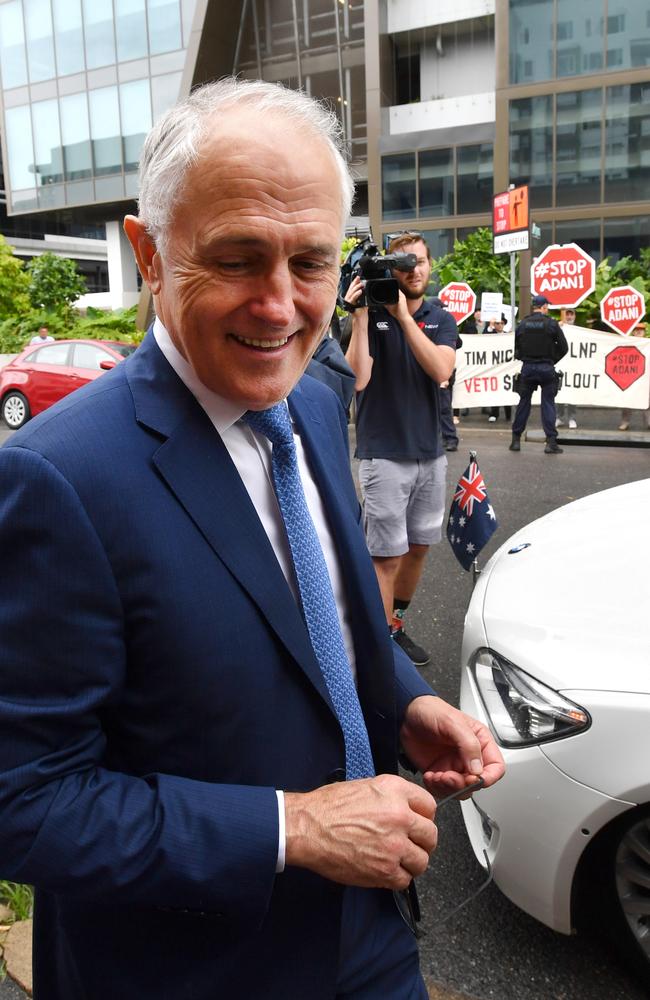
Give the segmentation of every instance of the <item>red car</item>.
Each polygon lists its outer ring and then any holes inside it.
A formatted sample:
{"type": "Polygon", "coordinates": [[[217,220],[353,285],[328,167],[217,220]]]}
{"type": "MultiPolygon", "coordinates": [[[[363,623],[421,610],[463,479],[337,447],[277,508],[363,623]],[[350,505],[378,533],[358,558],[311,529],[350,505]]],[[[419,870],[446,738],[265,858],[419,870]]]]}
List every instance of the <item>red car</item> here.
{"type": "Polygon", "coordinates": [[[136,350],[135,345],[109,340],[60,340],[41,345],[33,344],[26,348],[11,362],[0,371],[0,412],[7,425],[13,430],[17,429],[30,419],[73,391],[100,376],[136,350]]]}

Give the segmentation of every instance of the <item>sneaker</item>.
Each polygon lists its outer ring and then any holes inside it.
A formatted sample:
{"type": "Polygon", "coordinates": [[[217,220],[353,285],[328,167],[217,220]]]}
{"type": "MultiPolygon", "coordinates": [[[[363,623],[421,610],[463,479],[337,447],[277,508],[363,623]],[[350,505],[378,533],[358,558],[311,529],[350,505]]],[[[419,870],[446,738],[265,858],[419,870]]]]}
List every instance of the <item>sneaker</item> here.
{"type": "Polygon", "coordinates": [[[561,417],[557,417],[555,423],[555,427],[560,427],[564,426],[564,421],[561,417]]]}
{"type": "Polygon", "coordinates": [[[571,418],[569,421],[568,425],[569,429],[573,429],[573,430],[577,429],[577,423],[575,419],[571,418]]]}
{"type": "Polygon", "coordinates": [[[547,443],[544,450],[545,454],[554,454],[563,453],[564,449],[559,446],[555,440],[547,441],[547,443]]]}
{"type": "Polygon", "coordinates": [[[453,424],[457,426],[460,422],[460,420],[458,416],[453,416],[453,424]]]}
{"type": "Polygon", "coordinates": [[[626,421],[622,421],[618,428],[619,431],[627,431],[629,428],[629,423],[626,421]]]}
{"type": "Polygon", "coordinates": [[[395,641],[407,655],[416,666],[424,666],[429,662],[430,656],[424,649],[416,644],[407,634],[403,628],[392,633],[392,637],[395,641]]]}
{"type": "Polygon", "coordinates": [[[496,422],[497,419],[496,416],[492,415],[488,417],[488,422],[496,422]]]}
{"type": "Polygon", "coordinates": [[[519,452],[521,449],[520,440],[519,436],[513,434],[511,443],[508,450],[519,452]]]}
{"type": "Polygon", "coordinates": [[[458,442],[450,440],[445,443],[444,447],[447,452],[454,452],[458,450],[458,442]]]}

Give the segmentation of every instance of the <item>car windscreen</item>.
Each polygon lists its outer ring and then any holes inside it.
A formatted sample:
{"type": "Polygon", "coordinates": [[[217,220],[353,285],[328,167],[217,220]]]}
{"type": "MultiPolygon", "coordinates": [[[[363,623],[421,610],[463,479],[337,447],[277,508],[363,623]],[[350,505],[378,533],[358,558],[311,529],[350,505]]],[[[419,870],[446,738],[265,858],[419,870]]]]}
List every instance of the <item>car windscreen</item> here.
{"type": "Polygon", "coordinates": [[[136,351],[137,345],[130,344],[124,343],[119,344],[111,342],[110,345],[111,349],[117,353],[121,354],[124,359],[136,351]]]}

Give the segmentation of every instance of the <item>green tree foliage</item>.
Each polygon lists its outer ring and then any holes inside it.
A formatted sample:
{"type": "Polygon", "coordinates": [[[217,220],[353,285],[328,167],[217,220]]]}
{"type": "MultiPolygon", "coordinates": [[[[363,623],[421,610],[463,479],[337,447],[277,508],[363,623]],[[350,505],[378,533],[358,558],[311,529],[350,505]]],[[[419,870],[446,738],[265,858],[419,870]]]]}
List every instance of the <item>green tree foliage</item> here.
{"type": "Polygon", "coordinates": [[[29,280],[22,261],[15,255],[12,247],[7,242],[4,237],[0,234],[0,320],[23,313],[29,308],[29,300],[28,296],[29,280]]]}
{"type": "Polygon", "coordinates": [[[502,292],[505,302],[510,302],[510,263],[509,254],[494,255],[492,247],[492,231],[486,227],[477,229],[461,241],[456,239],[452,252],[432,261],[432,279],[437,291],[450,282],[463,281],[467,282],[478,296],[483,292],[502,292]]]}
{"type": "Polygon", "coordinates": [[[29,279],[29,298],[33,309],[43,309],[50,313],[66,316],[69,312],[73,303],[86,291],[86,282],[84,277],[79,274],[75,261],[57,256],[49,251],[29,261],[27,268],[29,279]]]}

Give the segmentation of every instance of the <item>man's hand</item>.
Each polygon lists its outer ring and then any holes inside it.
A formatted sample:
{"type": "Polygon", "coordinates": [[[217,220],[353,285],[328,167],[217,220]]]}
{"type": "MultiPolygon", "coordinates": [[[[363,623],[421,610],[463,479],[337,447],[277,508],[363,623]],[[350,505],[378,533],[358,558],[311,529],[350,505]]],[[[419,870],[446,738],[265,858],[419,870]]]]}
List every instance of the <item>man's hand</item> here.
{"type": "Polygon", "coordinates": [[[406,888],[413,877],[422,874],[427,868],[430,855],[437,845],[437,830],[434,820],[436,806],[434,798],[422,787],[395,775],[385,774],[374,778],[335,783],[307,793],[285,793],[286,849],[286,864],[307,868],[329,879],[347,885],[396,889],[406,888]]]}
{"type": "Polygon", "coordinates": [[[489,729],[478,721],[454,708],[438,697],[422,696],[415,699],[408,705],[400,733],[402,747],[409,760],[421,771],[426,787],[434,794],[440,796],[473,784],[479,776],[483,778],[485,787],[492,785],[502,777],[505,771],[503,758],[489,729]]]}
{"type": "MultiPolygon", "coordinates": [[[[361,297],[363,293],[363,282],[359,275],[355,275],[351,281],[344,297],[344,301],[349,303],[355,305],[361,297]]],[[[366,307],[357,307],[355,312],[366,307]]]]}
{"type": "Polygon", "coordinates": [[[407,300],[401,289],[398,292],[398,299],[397,303],[391,304],[385,306],[386,310],[395,318],[396,318],[402,327],[412,318],[408,308],[407,300]]]}

